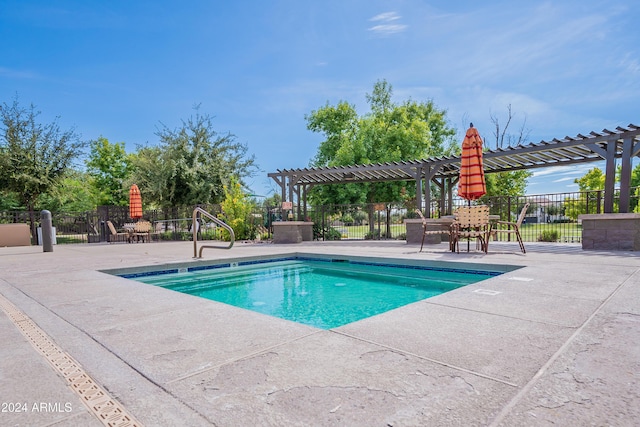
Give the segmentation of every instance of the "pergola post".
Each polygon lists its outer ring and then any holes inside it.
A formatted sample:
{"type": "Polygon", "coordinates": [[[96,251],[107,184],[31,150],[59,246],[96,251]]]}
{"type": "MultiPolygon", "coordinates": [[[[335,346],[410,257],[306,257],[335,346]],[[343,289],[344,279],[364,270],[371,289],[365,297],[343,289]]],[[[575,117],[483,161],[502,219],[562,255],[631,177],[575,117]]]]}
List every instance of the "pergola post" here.
{"type": "Polygon", "coordinates": [[[607,143],[606,154],[605,190],[604,201],[604,213],[613,213],[615,184],[615,163],[616,145],[615,141],[610,141],[607,143]]]}
{"type": "Polygon", "coordinates": [[[623,140],[623,145],[621,163],[620,190],[619,213],[628,213],[630,206],[630,189],[632,166],[631,157],[632,159],[632,155],[633,142],[631,138],[627,138],[623,140]]]}
{"type": "Polygon", "coordinates": [[[416,170],[415,178],[416,184],[416,209],[418,209],[422,211],[422,171],[423,171],[422,167],[417,167],[416,170]]]}

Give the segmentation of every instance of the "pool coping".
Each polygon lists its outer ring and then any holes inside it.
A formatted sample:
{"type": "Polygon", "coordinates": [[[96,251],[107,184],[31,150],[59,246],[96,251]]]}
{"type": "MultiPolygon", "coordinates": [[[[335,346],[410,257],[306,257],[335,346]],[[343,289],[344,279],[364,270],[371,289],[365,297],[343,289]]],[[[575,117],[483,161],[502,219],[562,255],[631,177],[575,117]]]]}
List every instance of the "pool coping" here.
{"type": "Polygon", "coordinates": [[[287,254],[252,256],[233,258],[222,260],[195,260],[191,262],[168,263],[161,265],[152,265],[98,270],[101,272],[126,278],[132,278],[150,275],[189,272],[209,269],[233,267],[288,260],[313,260],[333,262],[338,261],[347,261],[355,264],[387,266],[400,266],[407,268],[411,267],[428,270],[459,272],[486,275],[501,274],[514,271],[525,266],[508,264],[482,264],[481,270],[477,264],[446,261],[422,261],[403,258],[375,257],[366,256],[344,255],[317,254],[306,252],[292,252],[287,254]]]}

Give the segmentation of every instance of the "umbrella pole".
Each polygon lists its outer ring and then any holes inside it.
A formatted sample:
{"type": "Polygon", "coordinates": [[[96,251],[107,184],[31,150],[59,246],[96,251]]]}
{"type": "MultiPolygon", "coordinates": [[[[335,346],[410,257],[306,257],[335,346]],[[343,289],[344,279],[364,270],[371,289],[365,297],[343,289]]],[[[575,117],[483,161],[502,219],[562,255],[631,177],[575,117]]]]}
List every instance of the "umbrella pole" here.
{"type": "MultiPolygon", "coordinates": [[[[469,254],[470,250],[470,240],[468,237],[467,242],[467,251],[469,254]]],[[[471,204],[471,200],[468,200],[468,206],[470,209],[471,204]]]]}

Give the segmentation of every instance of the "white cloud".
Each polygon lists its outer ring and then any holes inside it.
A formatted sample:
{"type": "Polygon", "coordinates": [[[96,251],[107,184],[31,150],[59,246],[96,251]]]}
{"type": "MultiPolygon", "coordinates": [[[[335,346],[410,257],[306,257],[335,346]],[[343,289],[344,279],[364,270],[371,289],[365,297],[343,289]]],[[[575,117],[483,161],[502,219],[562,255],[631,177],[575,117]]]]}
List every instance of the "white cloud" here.
{"type": "Polygon", "coordinates": [[[379,14],[371,18],[370,17],[370,21],[386,21],[386,22],[400,19],[400,14],[399,16],[396,12],[392,11],[393,12],[387,12],[379,14]]]}
{"type": "Polygon", "coordinates": [[[567,177],[558,179],[552,181],[553,183],[557,183],[567,181],[572,181],[576,179],[576,177],[567,177]]]}
{"type": "Polygon", "coordinates": [[[382,36],[386,36],[402,32],[408,28],[408,25],[396,23],[394,22],[400,20],[401,16],[396,12],[392,11],[390,12],[386,12],[376,15],[368,20],[374,22],[381,22],[380,24],[372,26],[367,30],[382,36]]]}
{"type": "Polygon", "coordinates": [[[369,30],[378,34],[384,35],[388,35],[398,33],[404,31],[407,27],[407,25],[397,24],[395,25],[385,24],[383,25],[377,25],[369,28],[369,30]]]}

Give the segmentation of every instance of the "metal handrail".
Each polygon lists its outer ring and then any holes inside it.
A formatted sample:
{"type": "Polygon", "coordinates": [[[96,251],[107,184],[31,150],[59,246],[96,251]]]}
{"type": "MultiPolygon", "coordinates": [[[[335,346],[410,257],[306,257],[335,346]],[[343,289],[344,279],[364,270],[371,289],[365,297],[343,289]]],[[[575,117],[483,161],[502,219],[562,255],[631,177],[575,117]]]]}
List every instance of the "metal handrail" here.
{"type": "Polygon", "coordinates": [[[193,238],[194,246],[194,258],[202,258],[202,252],[204,248],[231,249],[234,243],[235,239],[235,235],[233,229],[227,224],[221,220],[212,215],[206,211],[199,207],[196,207],[193,212],[192,221],[193,238]],[[228,231],[230,235],[230,243],[228,247],[213,246],[209,245],[205,245],[201,246],[198,253],[197,246],[197,226],[196,228],[198,214],[203,215],[210,219],[219,226],[222,227],[228,231]]]}

